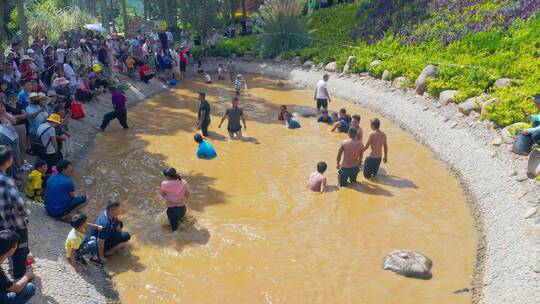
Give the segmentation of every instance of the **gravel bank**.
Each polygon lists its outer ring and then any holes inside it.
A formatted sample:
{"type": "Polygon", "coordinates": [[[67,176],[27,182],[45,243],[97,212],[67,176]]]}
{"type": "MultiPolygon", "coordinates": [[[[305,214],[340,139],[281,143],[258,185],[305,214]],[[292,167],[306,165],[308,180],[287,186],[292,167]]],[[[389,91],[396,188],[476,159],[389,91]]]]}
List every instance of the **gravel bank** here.
{"type": "MultiPolygon", "coordinates": [[[[540,190],[535,180],[523,178],[527,168],[527,158],[518,156],[510,152],[507,145],[496,146],[492,144],[499,132],[490,128],[488,123],[466,117],[459,113],[455,105],[441,107],[436,100],[426,98],[416,95],[413,90],[395,89],[387,82],[357,75],[341,76],[334,74],[330,78],[329,89],[331,94],[380,113],[414,135],[418,141],[424,144],[458,176],[467,194],[472,216],[475,218],[480,237],[476,269],[471,285],[474,303],[538,303],[540,296],[540,275],[534,272],[535,264],[540,259],[540,226],[534,226],[540,222],[540,217],[536,215],[526,219],[526,214],[539,205],[540,190]]],[[[296,68],[288,64],[238,62],[238,69],[245,73],[256,73],[288,79],[290,83],[301,88],[311,88],[322,77],[323,71],[296,68]]]]}
{"type": "MultiPolygon", "coordinates": [[[[111,278],[103,269],[93,266],[88,266],[86,271],[79,273],[74,272],[65,257],[64,243],[70,228],[68,224],[54,220],[47,216],[41,204],[30,203],[29,208],[31,212],[29,232],[31,251],[35,257],[34,269],[39,278],[36,282],[39,288],[39,294],[33,298],[31,303],[63,303],[70,304],[75,303],[80,304],[113,303],[118,302],[118,296],[111,278]]],[[[86,155],[94,144],[97,132],[95,127],[100,125],[104,113],[112,111],[110,93],[99,95],[96,101],[84,105],[86,118],[76,121],[70,120],[70,132],[72,136],[74,152],[68,159],[74,162],[75,166],[84,163],[86,155]]],[[[161,81],[153,80],[148,85],[141,82],[122,81],[128,87],[126,94],[129,108],[158,93],[162,92],[168,89],[161,81]]]]}

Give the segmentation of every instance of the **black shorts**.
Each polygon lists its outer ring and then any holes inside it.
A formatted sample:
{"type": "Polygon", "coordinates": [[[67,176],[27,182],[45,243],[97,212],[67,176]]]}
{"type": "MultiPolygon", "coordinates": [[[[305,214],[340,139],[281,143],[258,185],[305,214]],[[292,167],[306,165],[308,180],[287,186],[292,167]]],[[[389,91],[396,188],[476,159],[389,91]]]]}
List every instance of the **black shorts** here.
{"type": "Polygon", "coordinates": [[[181,72],[185,72],[186,70],[186,62],[182,62],[181,60],[180,65],[180,70],[181,72]]]}
{"type": "Polygon", "coordinates": [[[356,182],[359,171],[360,170],[358,166],[354,167],[350,167],[348,168],[346,167],[342,167],[338,172],[338,178],[339,186],[342,187],[346,186],[348,181],[352,183],[356,182]]]}
{"type": "Polygon", "coordinates": [[[365,159],[364,168],[364,178],[369,179],[374,176],[377,175],[381,162],[381,158],[376,158],[368,157],[365,159]]]}
{"type": "Polygon", "coordinates": [[[321,106],[323,109],[327,109],[328,107],[328,100],[326,99],[319,99],[315,100],[317,101],[317,109],[321,109],[321,106]]]}
{"type": "Polygon", "coordinates": [[[236,133],[241,131],[242,129],[242,127],[240,126],[238,127],[228,127],[227,129],[229,133],[236,133]]]}

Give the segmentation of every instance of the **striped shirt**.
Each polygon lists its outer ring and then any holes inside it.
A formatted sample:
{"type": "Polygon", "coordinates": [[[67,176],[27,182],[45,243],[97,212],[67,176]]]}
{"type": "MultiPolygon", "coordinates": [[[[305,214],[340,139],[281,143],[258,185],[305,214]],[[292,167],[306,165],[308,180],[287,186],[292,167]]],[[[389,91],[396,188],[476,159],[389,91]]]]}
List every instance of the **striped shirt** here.
{"type": "Polygon", "coordinates": [[[235,91],[240,91],[241,89],[241,81],[238,79],[236,79],[234,85],[235,91]]]}
{"type": "Polygon", "coordinates": [[[0,172],[0,230],[10,230],[14,231],[27,229],[27,216],[28,214],[25,201],[22,195],[19,191],[12,178],[0,172]]]}

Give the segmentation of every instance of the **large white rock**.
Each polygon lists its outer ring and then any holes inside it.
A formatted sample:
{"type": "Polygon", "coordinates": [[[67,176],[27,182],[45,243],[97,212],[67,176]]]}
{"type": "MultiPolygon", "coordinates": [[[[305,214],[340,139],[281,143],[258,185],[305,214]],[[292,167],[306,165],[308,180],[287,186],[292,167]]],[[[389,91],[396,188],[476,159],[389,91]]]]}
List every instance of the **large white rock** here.
{"type": "Polygon", "coordinates": [[[335,62],[331,62],[327,64],[324,68],[325,71],[330,72],[337,72],[338,68],[337,70],[337,63],[335,62]]]}
{"type": "Polygon", "coordinates": [[[388,70],[384,70],[382,74],[382,75],[381,79],[385,81],[391,80],[390,79],[390,71],[388,70]]]}
{"type": "Polygon", "coordinates": [[[315,67],[315,63],[313,61],[307,60],[309,61],[304,62],[303,67],[309,69],[313,67],[314,65],[315,67]]]}
{"type": "Polygon", "coordinates": [[[446,91],[442,91],[439,96],[439,102],[440,104],[445,106],[451,103],[454,103],[455,101],[455,97],[458,93],[458,91],[456,90],[444,90],[446,91]]]}
{"type": "Polygon", "coordinates": [[[402,76],[395,78],[392,82],[392,86],[396,88],[405,88],[410,84],[410,80],[407,77],[402,76]]]}
{"type": "Polygon", "coordinates": [[[343,69],[342,75],[343,74],[348,74],[350,71],[350,67],[354,62],[357,58],[356,56],[349,56],[347,61],[343,69]]]}
{"type": "Polygon", "coordinates": [[[427,84],[427,79],[430,78],[434,78],[438,77],[438,67],[433,65],[429,65],[424,68],[419,76],[416,81],[416,92],[418,95],[422,95],[425,93],[427,84]]]}
{"type": "Polygon", "coordinates": [[[482,94],[476,97],[472,97],[459,104],[458,109],[459,111],[465,115],[469,115],[471,111],[480,112],[484,103],[488,100],[491,99],[491,96],[487,94],[483,93],[482,94]]]}
{"type": "Polygon", "coordinates": [[[297,66],[301,66],[302,65],[301,62],[301,58],[299,56],[295,56],[297,57],[294,57],[292,61],[293,65],[297,66]]]}
{"type": "Polygon", "coordinates": [[[378,66],[382,64],[382,61],[377,59],[377,60],[372,61],[369,65],[369,68],[373,68],[378,66]]]}
{"type": "Polygon", "coordinates": [[[430,279],[432,276],[431,272],[432,264],[432,260],[420,253],[410,250],[395,250],[387,255],[384,259],[384,270],[390,270],[398,274],[408,277],[426,279],[430,279]]]}
{"type": "Polygon", "coordinates": [[[529,155],[528,160],[528,172],[535,177],[540,175],[540,153],[537,148],[533,148],[533,149],[529,155]]]}
{"type": "Polygon", "coordinates": [[[493,98],[488,100],[482,104],[481,115],[484,116],[488,114],[488,106],[490,106],[494,104],[498,103],[501,101],[497,98],[493,98]]]}
{"type": "Polygon", "coordinates": [[[501,131],[501,135],[503,139],[503,140],[506,144],[510,144],[514,143],[515,139],[515,134],[511,134],[510,131],[510,129],[515,129],[530,126],[526,123],[522,122],[518,122],[511,125],[504,127],[501,131]]]}
{"type": "Polygon", "coordinates": [[[512,79],[506,78],[500,78],[496,80],[494,84],[495,87],[503,87],[510,86],[512,85],[511,80],[512,79]]]}

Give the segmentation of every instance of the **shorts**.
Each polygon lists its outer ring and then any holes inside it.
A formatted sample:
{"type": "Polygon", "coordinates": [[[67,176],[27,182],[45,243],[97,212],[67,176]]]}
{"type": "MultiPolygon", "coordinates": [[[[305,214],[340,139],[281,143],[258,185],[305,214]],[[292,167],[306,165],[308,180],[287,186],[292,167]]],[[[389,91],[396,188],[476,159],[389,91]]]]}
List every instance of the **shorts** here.
{"type": "Polygon", "coordinates": [[[328,100],[326,99],[321,99],[317,98],[316,103],[317,101],[317,109],[321,109],[321,106],[323,109],[327,109],[328,107],[328,100]]]}
{"type": "Polygon", "coordinates": [[[186,70],[186,62],[182,62],[181,60],[180,65],[180,70],[183,74],[186,70]]]}
{"type": "Polygon", "coordinates": [[[354,166],[356,167],[352,167],[346,168],[348,167],[342,167],[338,172],[338,178],[339,186],[342,187],[346,186],[348,181],[352,183],[356,182],[360,169],[359,166],[354,166]]]}
{"type": "Polygon", "coordinates": [[[377,158],[367,157],[365,160],[364,166],[364,170],[363,174],[366,179],[369,179],[377,174],[379,167],[381,163],[381,158],[377,158]]]}
{"type": "Polygon", "coordinates": [[[115,231],[115,232],[111,234],[109,238],[105,240],[104,249],[104,251],[108,251],[115,247],[119,244],[124,243],[130,240],[131,236],[128,232],[126,232],[120,231],[122,232],[115,231]]]}
{"type": "Polygon", "coordinates": [[[242,129],[242,127],[240,126],[238,127],[228,127],[227,129],[229,133],[236,133],[241,131],[242,129]]]}
{"type": "Polygon", "coordinates": [[[240,90],[235,90],[235,95],[238,96],[240,95],[240,90]]]}
{"type": "Polygon", "coordinates": [[[75,209],[86,202],[87,201],[87,197],[83,195],[84,196],[77,196],[71,199],[69,203],[63,207],[63,210],[58,214],[54,212],[49,212],[47,209],[47,213],[52,217],[61,217],[65,216],[69,214],[75,209]]]}

